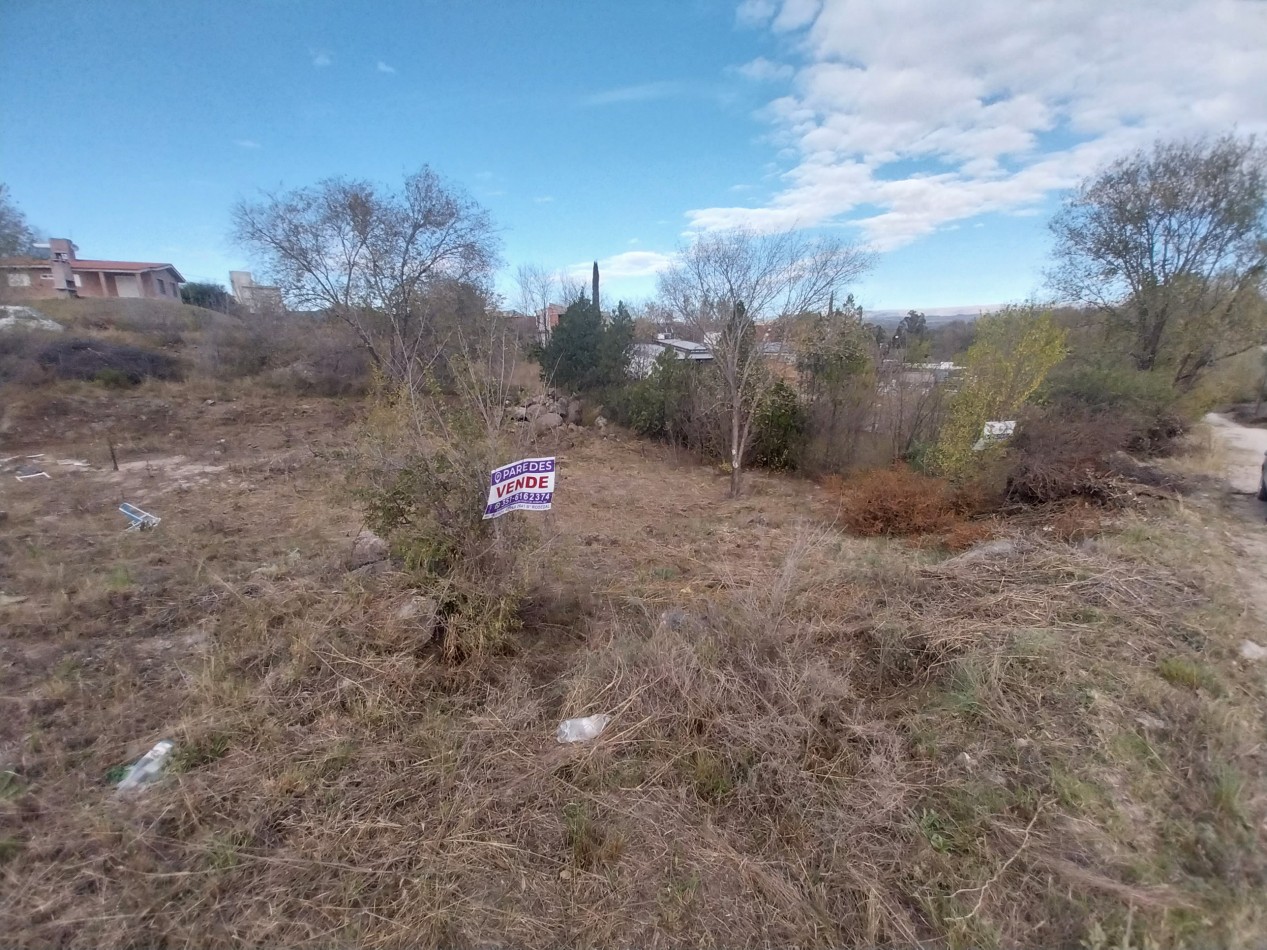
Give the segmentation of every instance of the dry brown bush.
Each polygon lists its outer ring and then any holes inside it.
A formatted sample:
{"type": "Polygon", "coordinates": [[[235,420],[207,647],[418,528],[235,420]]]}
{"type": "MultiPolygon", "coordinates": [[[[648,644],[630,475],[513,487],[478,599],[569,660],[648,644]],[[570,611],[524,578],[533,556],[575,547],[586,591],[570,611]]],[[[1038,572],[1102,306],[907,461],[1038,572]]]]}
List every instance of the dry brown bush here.
{"type": "Polygon", "coordinates": [[[1128,422],[1111,412],[1057,413],[1033,410],[1022,419],[1008,450],[1006,495],[1010,500],[1030,504],[1044,504],[1077,498],[1100,504],[1113,504],[1125,495],[1121,480],[1113,470],[1111,458],[1130,442],[1132,430],[1128,422]]]}
{"type": "Polygon", "coordinates": [[[851,533],[862,537],[923,535],[947,532],[980,507],[980,500],[973,491],[957,489],[944,479],[918,473],[904,466],[872,470],[848,479],[831,478],[825,482],[829,492],[838,499],[838,516],[843,527],[851,533]]]}

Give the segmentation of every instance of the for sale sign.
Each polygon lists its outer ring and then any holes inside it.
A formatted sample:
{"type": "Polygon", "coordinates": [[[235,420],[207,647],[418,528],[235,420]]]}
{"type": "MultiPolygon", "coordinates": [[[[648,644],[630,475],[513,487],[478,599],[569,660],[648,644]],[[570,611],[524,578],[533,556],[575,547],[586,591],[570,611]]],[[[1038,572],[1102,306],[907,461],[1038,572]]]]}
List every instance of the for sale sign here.
{"type": "Polygon", "coordinates": [[[483,519],[495,518],[512,510],[547,510],[551,508],[555,481],[556,461],[554,457],[524,459],[496,469],[491,473],[491,483],[483,519]]]}

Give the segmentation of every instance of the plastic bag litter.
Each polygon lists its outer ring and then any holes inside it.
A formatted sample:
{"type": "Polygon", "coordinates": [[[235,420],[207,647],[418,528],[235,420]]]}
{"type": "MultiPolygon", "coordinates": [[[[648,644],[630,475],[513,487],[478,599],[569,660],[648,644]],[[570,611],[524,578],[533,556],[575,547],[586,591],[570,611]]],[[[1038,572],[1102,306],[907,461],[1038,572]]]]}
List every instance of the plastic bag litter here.
{"type": "Polygon", "coordinates": [[[556,731],[556,740],[560,743],[572,743],[585,741],[593,739],[600,735],[612,718],[606,714],[598,714],[590,716],[563,720],[559,725],[556,731]]]}
{"type": "Polygon", "coordinates": [[[138,789],[155,781],[161,774],[174,749],[174,742],[170,740],[161,740],[132,766],[117,786],[116,791],[121,793],[138,789]]]}

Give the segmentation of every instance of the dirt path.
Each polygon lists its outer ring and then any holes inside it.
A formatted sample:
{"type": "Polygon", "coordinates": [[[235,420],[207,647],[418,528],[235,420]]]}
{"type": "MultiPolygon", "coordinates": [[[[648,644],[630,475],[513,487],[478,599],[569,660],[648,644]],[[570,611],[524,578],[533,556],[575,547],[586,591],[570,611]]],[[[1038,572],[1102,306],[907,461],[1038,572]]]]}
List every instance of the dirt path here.
{"type": "MultiPolygon", "coordinates": [[[[1267,562],[1267,528],[1264,524],[1264,513],[1267,508],[1255,498],[1262,475],[1261,467],[1267,447],[1267,429],[1247,427],[1211,412],[1203,419],[1211,428],[1213,438],[1222,445],[1227,454],[1224,471],[1228,486],[1233,494],[1231,509],[1244,516],[1230,523],[1228,540],[1239,555],[1237,568],[1241,587],[1258,617],[1267,621],[1267,581],[1260,567],[1267,562]]],[[[1256,639],[1260,645],[1267,644],[1267,634],[1256,639]]]]}
{"type": "Polygon", "coordinates": [[[1225,473],[1230,486],[1233,490],[1254,494],[1258,490],[1264,456],[1267,451],[1267,429],[1247,427],[1215,413],[1208,413],[1203,419],[1211,428],[1215,438],[1227,449],[1228,457],[1225,473]]]}

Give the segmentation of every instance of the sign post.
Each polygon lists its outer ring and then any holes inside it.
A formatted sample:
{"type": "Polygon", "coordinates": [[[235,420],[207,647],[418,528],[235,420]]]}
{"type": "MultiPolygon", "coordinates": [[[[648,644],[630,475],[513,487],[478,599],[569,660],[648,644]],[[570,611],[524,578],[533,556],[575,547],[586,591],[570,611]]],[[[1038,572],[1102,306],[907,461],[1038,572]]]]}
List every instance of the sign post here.
{"type": "Polygon", "coordinates": [[[507,512],[517,510],[545,511],[551,508],[555,483],[556,461],[554,457],[525,459],[494,469],[491,475],[490,486],[483,519],[496,518],[507,512]]]}

